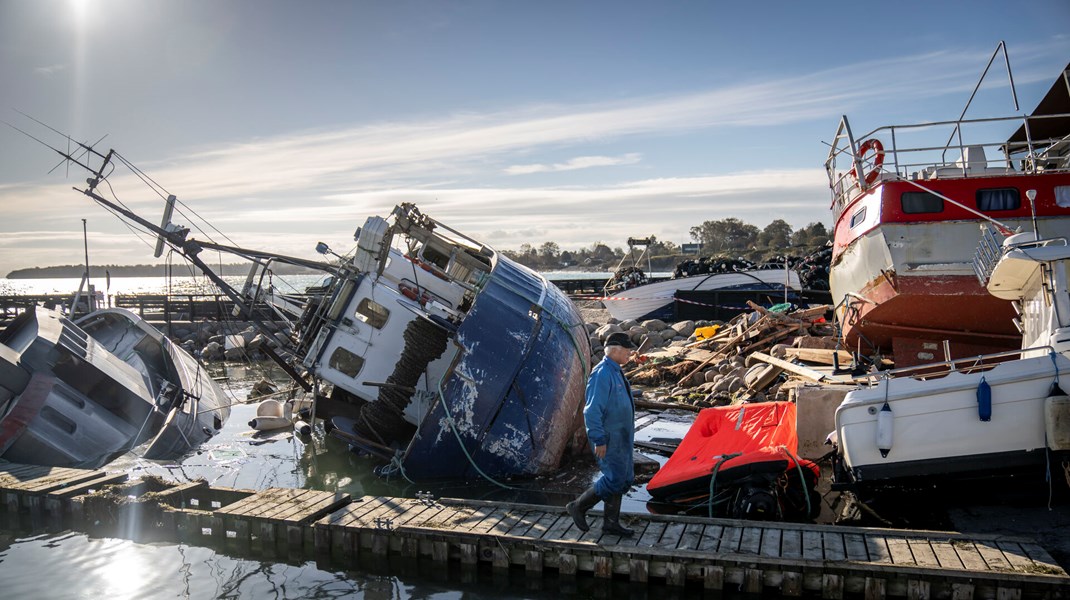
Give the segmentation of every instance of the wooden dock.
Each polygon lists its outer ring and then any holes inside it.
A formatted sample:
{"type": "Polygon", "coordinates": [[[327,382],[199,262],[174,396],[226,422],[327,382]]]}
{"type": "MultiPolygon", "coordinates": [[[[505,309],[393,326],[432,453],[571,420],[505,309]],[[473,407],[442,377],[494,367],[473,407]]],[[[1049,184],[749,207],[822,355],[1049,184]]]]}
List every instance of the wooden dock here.
{"type": "Polygon", "coordinates": [[[855,595],[874,600],[888,597],[1015,600],[1070,597],[1070,575],[1031,540],[945,532],[844,527],[648,515],[625,515],[625,521],[638,533],[630,539],[601,534],[596,511],[594,528],[581,533],[560,507],[447,499],[371,497],[351,498],[348,494],[298,489],[245,490],[213,487],[202,481],[180,484],[153,479],[127,481],[124,474],[0,463],[0,497],[8,514],[27,512],[46,515],[72,527],[109,526],[109,535],[216,546],[241,555],[298,560],[314,559],[326,565],[351,566],[361,561],[397,557],[472,568],[514,569],[536,579],[547,573],[624,579],[638,585],[654,580],[675,586],[800,596],[806,593],[833,600],[855,595]]]}

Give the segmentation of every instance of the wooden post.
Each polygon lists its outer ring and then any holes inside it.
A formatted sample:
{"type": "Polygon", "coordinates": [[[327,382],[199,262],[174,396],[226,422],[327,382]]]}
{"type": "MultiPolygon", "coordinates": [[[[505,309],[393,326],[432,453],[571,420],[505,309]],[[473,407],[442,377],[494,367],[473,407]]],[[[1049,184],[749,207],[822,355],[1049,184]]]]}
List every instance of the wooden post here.
{"type": "Polygon", "coordinates": [[[801,573],[793,572],[784,572],[782,580],[781,591],[782,596],[789,597],[798,597],[802,595],[803,587],[803,578],[801,573]]]}
{"type": "Polygon", "coordinates": [[[908,580],[907,585],[907,596],[908,600],[930,600],[931,596],[930,591],[931,587],[929,581],[915,580],[908,580]]]}
{"type": "Polygon", "coordinates": [[[686,579],[686,566],[684,563],[672,562],[666,564],[665,570],[666,582],[668,586],[682,587],[685,585],[686,579]]]}
{"type": "Polygon", "coordinates": [[[576,575],[578,564],[577,556],[575,554],[567,553],[561,553],[558,560],[559,572],[562,575],[571,576],[576,575]]]}
{"type": "Polygon", "coordinates": [[[543,553],[536,550],[528,550],[525,554],[525,568],[528,573],[537,574],[541,574],[543,570],[543,553]]]}
{"type": "Polygon", "coordinates": [[[475,544],[467,543],[461,543],[459,547],[460,558],[462,565],[474,565],[478,564],[478,556],[477,547],[475,544]]]}
{"type": "Polygon", "coordinates": [[[629,577],[630,581],[640,583],[646,583],[648,579],[649,561],[641,559],[631,558],[629,560],[629,577]]]}
{"type": "Polygon", "coordinates": [[[757,594],[762,592],[763,586],[763,571],[760,569],[745,569],[744,576],[744,591],[747,593],[757,594]]]}
{"type": "Polygon", "coordinates": [[[593,569],[595,578],[608,579],[612,578],[612,560],[609,556],[601,555],[597,555],[593,557],[593,569]]]}
{"type": "Polygon", "coordinates": [[[822,578],[822,598],[825,600],[841,600],[843,597],[843,580],[842,576],[833,574],[824,574],[822,578]]]}
{"type": "Polygon", "coordinates": [[[865,577],[865,583],[864,596],[865,600],[885,600],[886,596],[886,582],[884,578],[865,577]]]}
{"type": "Polygon", "coordinates": [[[704,567],[703,582],[705,589],[722,590],[724,586],[724,566],[709,565],[704,567]]]}

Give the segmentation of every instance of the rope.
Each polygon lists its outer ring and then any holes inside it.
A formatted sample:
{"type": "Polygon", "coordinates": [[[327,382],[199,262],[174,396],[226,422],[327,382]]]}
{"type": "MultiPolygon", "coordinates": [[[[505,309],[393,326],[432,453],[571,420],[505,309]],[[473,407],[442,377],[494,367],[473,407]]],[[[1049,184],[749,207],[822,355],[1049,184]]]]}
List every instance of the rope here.
{"type": "Polygon", "coordinates": [[[807,518],[811,518],[812,512],[812,507],[810,499],[810,495],[807,488],[803,470],[799,459],[785,446],[781,446],[781,450],[793,460],[798,471],[804,497],[806,501],[807,511],[807,518]]]}
{"type": "Polygon", "coordinates": [[[707,503],[708,507],[708,515],[711,519],[713,517],[714,495],[715,486],[717,474],[723,463],[742,455],[742,453],[733,453],[726,455],[722,455],[719,461],[713,466],[709,490],[709,499],[707,503]]]}

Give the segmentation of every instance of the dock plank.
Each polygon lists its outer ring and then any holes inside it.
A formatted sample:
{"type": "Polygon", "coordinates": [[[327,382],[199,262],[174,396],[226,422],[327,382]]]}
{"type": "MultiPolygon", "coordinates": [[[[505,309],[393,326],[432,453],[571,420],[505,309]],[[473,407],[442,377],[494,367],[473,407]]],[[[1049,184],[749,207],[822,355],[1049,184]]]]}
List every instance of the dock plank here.
{"type": "Polygon", "coordinates": [[[686,527],[686,523],[671,523],[666,528],[660,539],[654,545],[654,547],[672,549],[678,548],[681,538],[686,527]]]}
{"type": "Polygon", "coordinates": [[[861,561],[865,562],[870,560],[865,540],[862,534],[852,533],[842,535],[846,551],[846,560],[857,561],[861,561]]]}
{"type": "Polygon", "coordinates": [[[779,528],[768,528],[763,531],[759,553],[764,557],[777,558],[781,557],[781,540],[784,532],[779,528]]]}
{"type": "Polygon", "coordinates": [[[975,547],[974,543],[962,540],[956,540],[952,542],[952,546],[965,569],[976,571],[988,571],[988,566],[984,559],[975,547]]]}
{"type": "Polygon", "coordinates": [[[540,537],[539,539],[546,540],[560,540],[570,527],[574,526],[573,520],[570,515],[566,514],[559,517],[540,537]]]}
{"type": "Polygon", "coordinates": [[[1042,571],[1046,571],[1052,574],[1066,574],[1066,572],[1050,555],[1045,549],[1035,543],[1024,542],[1019,544],[1022,549],[1025,553],[1042,571]]]}
{"type": "Polygon", "coordinates": [[[931,545],[930,540],[926,539],[908,538],[907,541],[915,562],[919,567],[939,567],[939,562],[931,545]]]}
{"type": "Polygon", "coordinates": [[[526,531],[520,535],[536,540],[541,539],[553,526],[560,519],[572,519],[567,515],[562,515],[550,512],[543,512],[542,516],[526,531]]]}
{"type": "Polygon", "coordinates": [[[697,550],[700,542],[702,538],[705,525],[698,523],[687,523],[682,534],[676,549],[687,550],[697,550]]]}
{"type": "Polygon", "coordinates": [[[702,538],[701,538],[697,549],[702,552],[719,552],[720,546],[723,533],[723,526],[714,524],[709,524],[705,526],[702,538]]]}
{"type": "Polygon", "coordinates": [[[798,559],[803,558],[802,532],[798,530],[783,530],[781,534],[781,558],[798,559]]]}
{"type": "Polygon", "coordinates": [[[887,542],[885,538],[879,535],[863,535],[870,562],[888,564],[892,564],[892,556],[889,550],[887,542]]]}
{"type": "Polygon", "coordinates": [[[996,541],[997,545],[1013,569],[1018,572],[1030,572],[1035,568],[1033,562],[1028,556],[1019,543],[1014,542],[996,541]]]}
{"type": "Polygon", "coordinates": [[[963,569],[965,568],[962,562],[950,541],[946,540],[933,540],[930,544],[940,566],[946,569],[963,569]]]}
{"type": "Polygon", "coordinates": [[[719,548],[719,552],[724,553],[735,553],[738,551],[742,536],[743,530],[741,527],[731,526],[726,526],[721,537],[721,543],[719,548]]]}
{"type": "Polygon", "coordinates": [[[657,544],[667,528],[667,524],[662,522],[656,522],[648,525],[646,529],[640,537],[636,545],[644,547],[652,547],[657,544]]]}
{"type": "Polygon", "coordinates": [[[994,541],[989,541],[985,540],[976,542],[975,546],[990,570],[1003,571],[1013,571],[1011,564],[1004,555],[1002,551],[994,541]]]}
{"type": "Polygon", "coordinates": [[[842,534],[838,532],[824,531],[822,534],[822,541],[824,556],[825,560],[838,561],[846,560],[846,556],[845,541],[842,534]]]}
{"type": "Polygon", "coordinates": [[[744,527],[741,532],[740,541],[737,552],[743,554],[759,554],[760,552],[763,529],[760,527],[744,527]]]}
{"type": "Polygon", "coordinates": [[[915,565],[916,563],[910,546],[905,538],[895,537],[889,537],[885,539],[894,565],[915,565]]]}
{"type": "Polygon", "coordinates": [[[822,532],[818,531],[811,531],[807,530],[802,532],[802,555],[804,559],[819,561],[824,559],[824,545],[822,532]]]}

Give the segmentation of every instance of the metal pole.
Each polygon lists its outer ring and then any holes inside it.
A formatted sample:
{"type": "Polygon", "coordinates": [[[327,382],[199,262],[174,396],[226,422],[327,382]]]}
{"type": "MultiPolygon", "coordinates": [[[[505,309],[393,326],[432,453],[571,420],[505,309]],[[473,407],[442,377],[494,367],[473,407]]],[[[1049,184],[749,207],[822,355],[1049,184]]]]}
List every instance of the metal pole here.
{"type": "Polygon", "coordinates": [[[87,219],[83,218],[83,236],[85,256],[85,278],[88,297],[87,306],[91,312],[94,308],[95,299],[90,282],[90,267],[88,251],[87,230],[87,219]]]}

